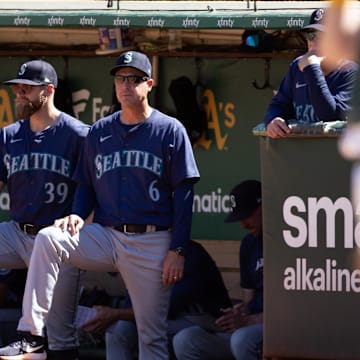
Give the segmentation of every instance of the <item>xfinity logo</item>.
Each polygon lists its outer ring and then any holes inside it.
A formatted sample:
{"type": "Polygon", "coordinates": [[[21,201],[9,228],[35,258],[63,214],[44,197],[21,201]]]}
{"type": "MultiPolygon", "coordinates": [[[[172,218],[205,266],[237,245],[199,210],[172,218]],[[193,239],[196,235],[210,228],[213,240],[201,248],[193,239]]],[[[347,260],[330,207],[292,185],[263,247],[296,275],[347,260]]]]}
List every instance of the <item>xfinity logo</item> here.
{"type": "Polygon", "coordinates": [[[289,226],[282,231],[284,241],[289,247],[296,248],[307,246],[310,248],[316,248],[320,247],[333,248],[342,246],[348,250],[355,247],[360,247],[360,223],[354,224],[354,214],[351,201],[345,197],[341,197],[333,201],[328,197],[324,197],[318,198],[314,197],[310,197],[305,200],[298,196],[290,196],[283,202],[283,220],[289,226]],[[318,242],[318,222],[320,218],[324,220],[326,225],[325,244],[318,242]],[[343,234],[339,239],[335,239],[335,223],[336,218],[341,219],[343,226],[343,234]]]}
{"type": "Polygon", "coordinates": [[[48,25],[49,27],[56,26],[63,26],[64,24],[64,18],[59,16],[58,17],[50,16],[52,17],[48,18],[48,25]]]}
{"type": "Polygon", "coordinates": [[[96,18],[90,17],[86,17],[84,16],[79,19],[79,21],[80,25],[85,26],[95,26],[96,24],[96,18]]]}
{"type": "Polygon", "coordinates": [[[14,25],[19,26],[29,26],[31,21],[32,20],[28,17],[24,17],[18,16],[15,18],[14,19],[14,25]]]}
{"type": "Polygon", "coordinates": [[[217,22],[217,27],[220,28],[233,28],[234,22],[234,20],[230,18],[219,18],[217,22]]]}
{"type": "Polygon", "coordinates": [[[302,28],[304,25],[304,20],[300,18],[292,18],[291,16],[291,18],[287,20],[287,27],[290,28],[298,27],[302,28]]]}
{"type": "Polygon", "coordinates": [[[195,18],[191,18],[187,17],[183,20],[182,24],[183,28],[198,28],[199,26],[200,20],[199,20],[195,18]]]}
{"type": "Polygon", "coordinates": [[[117,27],[129,27],[130,25],[130,20],[125,18],[121,18],[117,17],[117,18],[113,20],[113,25],[117,27]]]}
{"type": "Polygon", "coordinates": [[[261,27],[264,28],[268,28],[269,20],[265,18],[261,19],[257,18],[253,20],[252,21],[252,27],[255,28],[261,27]]]}
{"type": "Polygon", "coordinates": [[[156,19],[152,17],[147,21],[147,26],[152,27],[156,27],[163,28],[165,24],[165,20],[164,20],[160,18],[156,19]]]}

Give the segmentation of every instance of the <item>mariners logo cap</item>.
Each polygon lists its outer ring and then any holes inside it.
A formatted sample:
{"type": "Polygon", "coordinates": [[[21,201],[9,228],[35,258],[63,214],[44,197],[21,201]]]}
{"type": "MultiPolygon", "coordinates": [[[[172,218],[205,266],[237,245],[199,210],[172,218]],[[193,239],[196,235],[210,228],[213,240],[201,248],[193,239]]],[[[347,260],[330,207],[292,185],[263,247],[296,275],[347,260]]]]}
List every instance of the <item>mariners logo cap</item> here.
{"type": "Polygon", "coordinates": [[[22,64],[19,69],[16,78],[11,80],[5,81],[4,84],[19,84],[36,85],[34,86],[53,84],[56,89],[58,84],[58,80],[56,72],[52,65],[44,61],[40,60],[34,60],[22,64]]]}
{"type": "Polygon", "coordinates": [[[325,10],[324,8],[321,8],[314,10],[310,18],[309,25],[305,26],[302,30],[310,30],[321,31],[325,31],[326,28],[323,22],[324,22],[325,10]]]}
{"type": "Polygon", "coordinates": [[[261,183],[256,180],[246,180],[237,185],[232,189],[230,193],[230,197],[232,205],[232,210],[230,214],[226,217],[225,222],[234,222],[242,220],[248,217],[260,206],[262,201],[261,188],[261,183]]]}
{"type": "Polygon", "coordinates": [[[122,67],[132,67],[141,71],[147,76],[151,78],[152,69],[150,61],[148,57],[144,54],[139,52],[133,51],[129,51],[122,54],[117,58],[115,66],[111,69],[110,74],[115,76],[116,71],[122,67]]]}

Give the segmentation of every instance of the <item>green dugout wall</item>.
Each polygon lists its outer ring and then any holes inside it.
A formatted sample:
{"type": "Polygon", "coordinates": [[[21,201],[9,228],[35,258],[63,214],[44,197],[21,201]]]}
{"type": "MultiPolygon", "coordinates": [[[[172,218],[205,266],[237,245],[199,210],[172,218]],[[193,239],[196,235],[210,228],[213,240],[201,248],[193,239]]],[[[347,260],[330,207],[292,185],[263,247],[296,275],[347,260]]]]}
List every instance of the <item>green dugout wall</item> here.
{"type": "Polygon", "coordinates": [[[360,359],[359,337],[357,329],[360,316],[360,302],[359,237],[359,225],[354,217],[350,194],[350,181],[351,163],[343,159],[338,152],[337,137],[271,139],[260,136],[261,166],[261,175],[263,190],[265,284],[265,318],[264,351],[267,356],[325,359],[360,359]]]}

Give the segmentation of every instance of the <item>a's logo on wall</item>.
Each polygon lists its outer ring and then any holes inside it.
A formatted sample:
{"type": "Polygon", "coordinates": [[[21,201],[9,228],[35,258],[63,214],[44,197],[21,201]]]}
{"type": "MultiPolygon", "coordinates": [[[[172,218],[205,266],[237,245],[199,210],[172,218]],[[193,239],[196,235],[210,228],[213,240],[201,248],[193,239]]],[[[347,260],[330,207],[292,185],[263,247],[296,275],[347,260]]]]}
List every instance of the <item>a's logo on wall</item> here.
{"type": "Polygon", "coordinates": [[[234,103],[228,102],[216,101],[214,93],[211,89],[206,89],[204,92],[204,97],[205,103],[204,107],[208,123],[208,131],[196,142],[196,146],[204,148],[208,150],[214,141],[218,150],[227,150],[226,143],[228,138],[228,134],[226,130],[232,128],[236,122],[236,118],[234,113],[235,107],[234,103]],[[211,139],[213,136],[214,140],[211,139]]]}

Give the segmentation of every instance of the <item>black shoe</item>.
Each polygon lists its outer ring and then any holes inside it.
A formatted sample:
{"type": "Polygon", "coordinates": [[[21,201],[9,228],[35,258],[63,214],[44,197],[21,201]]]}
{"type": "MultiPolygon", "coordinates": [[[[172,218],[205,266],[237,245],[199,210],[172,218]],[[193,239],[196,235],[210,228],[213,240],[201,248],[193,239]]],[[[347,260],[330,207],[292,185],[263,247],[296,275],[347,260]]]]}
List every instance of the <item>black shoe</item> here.
{"type": "Polygon", "coordinates": [[[20,334],[21,340],[12,343],[5,347],[0,348],[0,359],[5,360],[46,360],[47,356],[45,350],[44,342],[44,338],[39,336],[35,336],[28,332],[21,332],[20,334]]]}
{"type": "Polygon", "coordinates": [[[48,350],[48,360],[77,360],[81,359],[79,357],[78,349],[76,348],[72,349],[62,350],[48,350]]]}

